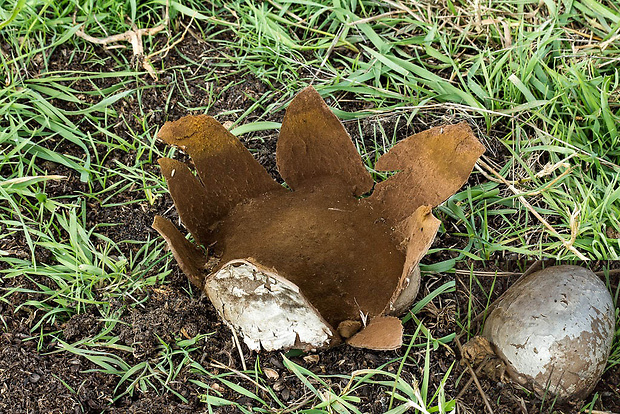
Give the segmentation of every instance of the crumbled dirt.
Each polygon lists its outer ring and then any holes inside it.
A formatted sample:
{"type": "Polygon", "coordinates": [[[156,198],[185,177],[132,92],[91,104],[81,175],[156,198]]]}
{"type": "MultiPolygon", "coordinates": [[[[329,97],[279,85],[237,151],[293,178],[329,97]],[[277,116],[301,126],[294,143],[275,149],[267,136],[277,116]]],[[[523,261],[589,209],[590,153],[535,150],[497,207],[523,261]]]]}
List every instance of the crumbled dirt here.
{"type": "MultiPolygon", "coordinates": [[[[205,404],[200,401],[200,395],[207,391],[189,380],[201,381],[223,393],[223,397],[244,404],[252,401],[235,393],[215,380],[185,368],[167,385],[183,399],[169,392],[161,392],[163,386],[154,380],[160,392],[150,388],[130,392],[125,383],[116,389],[119,377],[98,372],[87,372],[98,367],[86,358],[67,352],[58,352],[62,348],[56,340],[47,341],[37,350],[38,345],[29,331],[31,323],[27,319],[27,312],[21,310],[15,313],[16,303],[9,305],[0,302],[0,312],[9,330],[0,337],[0,412],[13,413],[31,412],[50,413],[95,413],[99,412],[120,413],[183,413],[208,412],[205,404]],[[122,392],[129,392],[114,400],[122,392]]],[[[130,366],[147,361],[154,365],[161,361],[158,345],[174,343],[177,339],[189,339],[200,333],[208,335],[196,344],[190,356],[214,374],[244,367],[230,331],[217,317],[214,309],[205,296],[191,297],[186,292],[187,282],[176,266],[170,284],[147,291],[148,299],[140,306],[131,306],[132,300],[112,302],[113,312],[120,312],[119,321],[109,334],[120,337],[119,345],[131,346],[135,352],[115,351],[130,366]]],[[[357,369],[374,368],[387,363],[387,372],[396,372],[398,365],[391,362],[405,351],[377,352],[342,346],[314,354],[289,357],[292,361],[318,374],[348,374],[357,369]]],[[[272,374],[269,385],[275,390],[282,401],[293,403],[304,396],[303,385],[283,364],[280,352],[255,354],[242,345],[246,366],[253,368],[257,362],[263,370],[270,369],[272,374]]],[[[72,318],[64,324],[63,339],[72,342],[91,337],[98,332],[102,322],[100,317],[85,312],[72,318]]],[[[361,398],[361,407],[367,412],[386,412],[389,401],[381,391],[371,387],[363,387],[354,394],[361,398]]],[[[448,349],[432,353],[431,369],[435,376],[431,380],[432,388],[439,382],[449,367],[453,358],[448,349]]],[[[423,353],[412,353],[408,359],[408,366],[402,374],[405,379],[411,382],[423,365],[423,353]]],[[[437,316],[431,312],[422,312],[424,322],[429,326],[436,324],[437,316]]],[[[334,379],[331,386],[336,390],[345,388],[347,380],[334,379]]],[[[450,321],[447,325],[442,321],[440,335],[452,331],[455,325],[450,321]]],[[[228,378],[252,390],[253,384],[238,378],[228,378]]],[[[218,413],[237,412],[224,407],[213,411],[218,413]]],[[[414,326],[411,322],[406,325],[406,333],[412,333],[414,326]]],[[[258,393],[261,398],[273,401],[266,393],[258,393]]],[[[181,357],[175,356],[174,361],[180,364],[181,357]]],[[[437,300],[434,307],[444,307],[437,300]]]]}
{"type": "Polygon", "coordinates": [[[101,321],[91,313],[82,313],[80,314],[76,314],[67,321],[63,330],[64,341],[75,342],[85,338],[94,336],[101,328],[101,321]]]}
{"type": "Polygon", "coordinates": [[[4,413],[23,413],[27,412],[48,413],[72,413],[95,412],[107,406],[106,396],[111,396],[115,385],[115,378],[101,374],[83,372],[87,369],[94,367],[88,362],[67,353],[45,354],[38,352],[36,341],[26,340],[31,335],[16,330],[0,335],[0,411],[4,413]],[[64,384],[80,389],[77,396],[64,384]]]}

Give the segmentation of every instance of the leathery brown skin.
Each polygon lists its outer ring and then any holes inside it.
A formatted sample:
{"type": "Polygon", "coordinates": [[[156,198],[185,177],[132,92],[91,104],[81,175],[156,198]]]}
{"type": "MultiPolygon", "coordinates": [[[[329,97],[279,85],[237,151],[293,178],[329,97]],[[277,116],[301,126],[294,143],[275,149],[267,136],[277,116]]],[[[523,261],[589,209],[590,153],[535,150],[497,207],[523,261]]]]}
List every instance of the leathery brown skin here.
{"type": "MultiPolygon", "coordinates": [[[[199,263],[207,263],[207,256],[199,259],[191,244],[180,239],[181,233],[158,216],[154,226],[166,239],[177,260],[192,282],[201,288],[225,278],[216,276],[228,263],[245,259],[260,272],[273,272],[298,288],[299,303],[312,304],[307,311],[317,313],[331,339],[318,347],[331,346],[342,339],[334,328],[346,321],[356,322],[362,319],[369,324],[347,340],[351,345],[375,349],[395,349],[402,344],[402,326],[398,319],[390,315],[402,291],[414,298],[420,282],[416,266],[433,241],[440,222],[432,214],[432,208],[445,200],[463,185],[484,148],[465,123],[434,128],[403,140],[379,159],[376,169],[399,172],[373,187],[374,182],[344,127],[313,88],[308,86],[292,100],[285,114],[276,150],[278,170],[292,191],[276,183],[234,136],[212,118],[205,115],[189,116],[165,124],[157,137],[188,152],[198,173],[194,175],[184,163],[165,158],[160,163],[182,222],[198,243],[207,248],[213,266],[206,270],[200,268],[199,263]]],[[[252,312],[251,304],[239,312],[252,312]]]]}

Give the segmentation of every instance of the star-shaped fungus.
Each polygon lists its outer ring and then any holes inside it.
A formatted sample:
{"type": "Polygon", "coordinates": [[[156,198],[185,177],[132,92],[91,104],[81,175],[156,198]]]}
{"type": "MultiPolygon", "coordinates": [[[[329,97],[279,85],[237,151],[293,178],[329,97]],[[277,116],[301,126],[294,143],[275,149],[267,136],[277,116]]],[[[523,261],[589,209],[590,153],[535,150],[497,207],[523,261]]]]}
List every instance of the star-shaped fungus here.
{"type": "Polygon", "coordinates": [[[459,189],[467,179],[476,160],[485,151],[466,123],[434,128],[412,136],[400,142],[378,160],[376,170],[399,171],[387,180],[375,184],[343,126],[312,86],[300,91],[287,108],[278,140],[276,154],[278,170],[290,190],[274,181],[238,139],[213,118],[205,115],[189,116],[165,124],[157,137],[185,151],[191,158],[197,172],[196,177],[185,163],[164,157],[159,161],[181,220],[201,248],[193,244],[168,220],[157,215],[153,226],[166,240],[180,267],[194,285],[204,290],[223,319],[242,336],[251,350],[308,349],[327,348],[346,340],[350,345],[373,349],[397,349],[402,343],[402,323],[395,316],[407,310],[417,295],[420,275],[417,265],[432,243],[439,225],[431,210],[459,189]]]}

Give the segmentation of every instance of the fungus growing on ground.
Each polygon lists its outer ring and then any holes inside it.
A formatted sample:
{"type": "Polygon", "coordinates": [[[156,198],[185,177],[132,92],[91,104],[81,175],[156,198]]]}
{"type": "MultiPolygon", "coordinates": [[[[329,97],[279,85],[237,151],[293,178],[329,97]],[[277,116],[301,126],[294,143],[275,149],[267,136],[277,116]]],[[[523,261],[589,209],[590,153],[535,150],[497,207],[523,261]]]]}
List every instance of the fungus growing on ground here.
{"type": "Polygon", "coordinates": [[[420,275],[417,265],[433,241],[440,222],[431,214],[431,209],[449,197],[465,183],[477,159],[485,151],[466,123],[434,128],[403,140],[377,161],[376,170],[398,172],[387,180],[375,184],[344,127],[313,88],[308,86],[293,99],[286,111],[278,140],[276,154],[278,170],[290,190],[274,181],[237,138],[210,116],[189,116],[165,124],[158,135],[160,139],[185,151],[191,158],[198,174],[194,175],[185,163],[164,157],[159,161],[181,220],[194,239],[206,252],[188,241],[171,222],[158,216],[153,225],[167,241],[180,267],[193,284],[204,290],[223,319],[240,334],[249,348],[271,350],[292,348],[317,349],[335,345],[346,339],[351,345],[373,349],[395,349],[402,344],[402,324],[396,317],[410,306],[418,291],[420,275]]]}
{"type": "Polygon", "coordinates": [[[463,346],[464,357],[474,364],[483,363],[482,371],[498,380],[502,381],[507,377],[549,399],[557,398],[558,402],[582,399],[592,392],[603,372],[610,353],[615,327],[615,310],[611,296],[602,281],[590,270],[577,266],[564,265],[551,267],[525,276],[506,291],[488,317],[481,337],[477,337],[463,346]]]}

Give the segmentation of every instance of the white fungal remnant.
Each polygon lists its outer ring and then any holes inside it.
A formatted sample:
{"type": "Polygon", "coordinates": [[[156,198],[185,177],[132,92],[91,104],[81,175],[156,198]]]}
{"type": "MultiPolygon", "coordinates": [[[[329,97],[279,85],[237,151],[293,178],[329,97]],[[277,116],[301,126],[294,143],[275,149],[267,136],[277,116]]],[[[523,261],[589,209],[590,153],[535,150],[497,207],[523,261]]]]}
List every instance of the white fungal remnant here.
{"type": "Polygon", "coordinates": [[[217,311],[235,330],[241,334],[246,345],[252,350],[258,351],[262,348],[267,351],[286,349],[294,347],[312,349],[326,347],[333,339],[332,329],[300,292],[297,286],[275,274],[244,260],[236,260],[226,264],[213,276],[206,281],[205,288],[217,311]]]}
{"type": "Polygon", "coordinates": [[[483,333],[495,346],[499,356],[515,370],[515,379],[523,384],[531,383],[535,391],[541,396],[548,392],[558,396],[558,400],[572,400],[576,398],[585,398],[594,388],[604,369],[611,347],[615,327],[613,301],[603,282],[592,271],[576,266],[555,266],[532,274],[509,289],[487,319],[483,333]]]}

